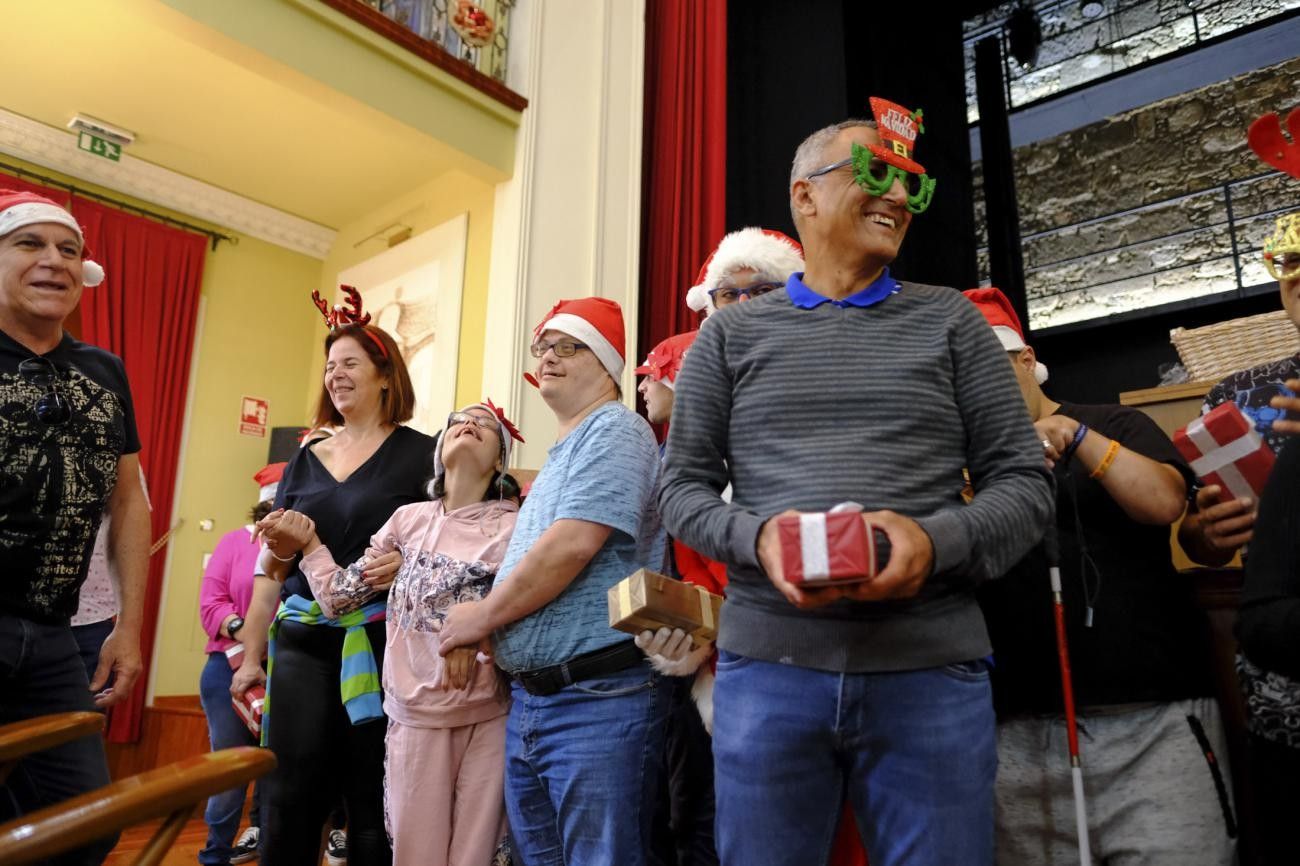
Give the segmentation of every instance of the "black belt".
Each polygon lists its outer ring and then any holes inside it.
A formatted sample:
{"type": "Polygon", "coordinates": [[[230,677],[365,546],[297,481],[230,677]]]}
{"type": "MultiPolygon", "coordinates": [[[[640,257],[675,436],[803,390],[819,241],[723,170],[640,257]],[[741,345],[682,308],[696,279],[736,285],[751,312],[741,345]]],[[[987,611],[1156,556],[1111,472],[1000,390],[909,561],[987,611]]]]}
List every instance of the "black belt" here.
{"type": "Polygon", "coordinates": [[[574,683],[623,670],[646,660],[645,654],[631,641],[626,641],[604,648],[579,655],[563,663],[514,674],[513,679],[530,694],[540,696],[551,695],[574,683]]]}

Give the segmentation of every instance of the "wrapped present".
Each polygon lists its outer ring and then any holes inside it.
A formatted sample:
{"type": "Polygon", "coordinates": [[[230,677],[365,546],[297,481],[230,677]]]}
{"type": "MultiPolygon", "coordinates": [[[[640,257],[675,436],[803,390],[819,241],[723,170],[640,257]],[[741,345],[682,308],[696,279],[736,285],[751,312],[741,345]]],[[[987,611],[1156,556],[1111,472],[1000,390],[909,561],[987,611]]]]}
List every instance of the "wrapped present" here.
{"type": "Polygon", "coordinates": [[[793,584],[811,587],[862,582],[874,578],[887,564],[890,552],[889,538],[880,528],[869,527],[859,510],[847,510],[827,513],[805,513],[776,518],[780,543],[784,578],[793,584]]]}
{"type": "Polygon", "coordinates": [[[701,640],[713,641],[716,637],[720,610],[723,598],[704,589],[642,568],[608,590],[609,619],[611,627],[632,634],[664,627],[682,630],[701,640]]]}
{"type": "Polygon", "coordinates": [[[1235,403],[1224,403],[1177,431],[1172,440],[1197,476],[1207,484],[1220,485],[1220,501],[1224,502],[1243,497],[1257,498],[1262,491],[1275,462],[1275,455],[1252,423],[1235,403]]]}
{"type": "MultiPolygon", "coordinates": [[[[265,688],[259,684],[247,689],[242,699],[232,696],[232,706],[241,719],[253,735],[260,737],[262,724],[263,707],[265,700],[265,688]]],[[[244,649],[242,643],[236,643],[225,651],[228,662],[232,670],[236,671],[243,665],[244,649]]]]}

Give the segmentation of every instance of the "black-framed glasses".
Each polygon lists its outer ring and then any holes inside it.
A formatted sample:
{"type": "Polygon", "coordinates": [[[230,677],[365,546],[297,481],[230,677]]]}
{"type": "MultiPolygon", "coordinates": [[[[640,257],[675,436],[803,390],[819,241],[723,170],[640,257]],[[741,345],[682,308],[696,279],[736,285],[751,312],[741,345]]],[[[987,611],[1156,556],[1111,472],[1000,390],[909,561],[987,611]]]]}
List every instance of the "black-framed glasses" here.
{"type": "Polygon", "coordinates": [[[749,300],[762,296],[783,287],[785,283],[775,282],[763,282],[744,287],[725,287],[708,290],[709,297],[713,298],[715,306],[721,307],[737,302],[743,297],[749,300]]]}
{"type": "Polygon", "coordinates": [[[554,350],[557,357],[564,358],[572,357],[578,350],[591,348],[586,344],[571,340],[558,340],[550,343],[540,342],[533,343],[530,349],[532,356],[539,359],[543,357],[548,350],[554,350]]]}
{"type": "Polygon", "coordinates": [[[497,419],[468,412],[457,411],[449,414],[446,425],[447,429],[468,423],[472,423],[483,429],[499,432],[497,419]]]}
{"type": "Polygon", "coordinates": [[[58,371],[52,362],[42,357],[27,358],[19,364],[18,372],[25,380],[38,387],[46,389],[45,393],[33,403],[32,408],[38,422],[46,426],[59,426],[65,424],[70,420],[72,413],[71,405],[57,389],[58,371]]]}

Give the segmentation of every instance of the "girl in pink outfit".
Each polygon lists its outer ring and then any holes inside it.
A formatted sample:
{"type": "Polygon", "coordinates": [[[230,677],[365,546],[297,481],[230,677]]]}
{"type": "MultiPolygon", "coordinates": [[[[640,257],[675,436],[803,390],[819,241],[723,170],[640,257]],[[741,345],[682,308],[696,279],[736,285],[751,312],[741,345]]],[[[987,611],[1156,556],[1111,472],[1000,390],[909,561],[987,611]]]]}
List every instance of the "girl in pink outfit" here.
{"type": "Polygon", "coordinates": [[[518,486],[505,472],[512,438],[524,441],[502,412],[489,401],[452,413],[435,449],[431,501],[402,506],[374,536],[366,557],[344,569],[315,538],[305,547],[302,568],[322,609],[340,615],[363,601],[366,589],[383,590],[382,579],[366,579],[364,570],[372,557],[397,550],[404,562],[392,581],[387,610],[387,641],[383,664],[384,709],[390,721],[386,742],[385,807],[395,866],[489,866],[505,837],[504,754],[508,693],[496,668],[472,647],[442,658],[437,650],[444,614],[453,604],[485,597],[504,555],[517,518],[518,486]]]}

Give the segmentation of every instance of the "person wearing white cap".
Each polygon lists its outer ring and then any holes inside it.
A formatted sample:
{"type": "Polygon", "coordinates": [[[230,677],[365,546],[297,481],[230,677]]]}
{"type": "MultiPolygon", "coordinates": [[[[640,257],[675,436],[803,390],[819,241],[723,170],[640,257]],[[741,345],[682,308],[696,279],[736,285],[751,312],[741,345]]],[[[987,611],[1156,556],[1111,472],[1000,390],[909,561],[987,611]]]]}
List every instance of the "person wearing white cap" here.
{"type": "Polygon", "coordinates": [[[516,855],[525,863],[563,862],[578,864],[615,863],[637,866],[646,862],[652,805],[660,771],[669,685],[630,638],[608,627],[607,590],[638,569],[664,570],[667,543],[655,503],[660,466],[655,438],[647,422],[617,400],[625,356],[622,314],[616,303],[597,297],[557,303],[534,331],[531,350],[538,363],[530,377],[559,422],[559,434],[522,507],[508,551],[486,599],[453,606],[443,623],[441,652],[475,645],[492,634],[496,663],[514,679],[506,743],[506,804],[516,855]]]}
{"type": "MultiPolygon", "coordinates": [[[[0,551],[8,575],[0,585],[0,669],[5,671],[0,725],[48,714],[110,706],[129,696],[142,668],[139,645],[150,530],[147,504],[139,479],[139,441],[123,362],[112,354],[74,339],[62,329],[86,288],[103,280],[103,269],[85,259],[84,234],[72,214],[52,201],[33,193],[0,191],[0,416],[0,449],[4,495],[0,500],[0,551]],[[107,548],[119,606],[116,624],[102,646],[98,668],[89,683],[68,623],[78,607],[78,592],[86,577],[98,525],[105,514],[112,515],[107,548]]],[[[7,780],[13,787],[0,786],[0,821],[109,783],[102,739],[90,737],[25,758],[7,780]]],[[[100,863],[116,840],[108,837],[66,856],[61,862],[100,863]]]]}

